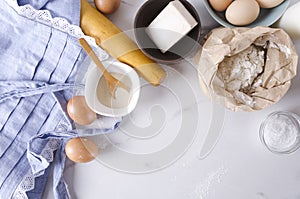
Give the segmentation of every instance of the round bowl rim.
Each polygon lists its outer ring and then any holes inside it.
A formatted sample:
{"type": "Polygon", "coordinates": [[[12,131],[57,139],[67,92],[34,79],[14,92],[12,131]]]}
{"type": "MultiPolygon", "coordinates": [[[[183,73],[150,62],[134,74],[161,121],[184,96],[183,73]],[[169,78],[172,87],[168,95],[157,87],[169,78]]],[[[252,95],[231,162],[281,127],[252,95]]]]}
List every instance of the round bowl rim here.
{"type": "MultiPolygon", "coordinates": [[[[282,151],[274,150],[268,146],[265,140],[264,135],[264,129],[268,121],[274,116],[279,114],[284,115],[288,117],[291,117],[298,122],[298,129],[300,126],[300,117],[296,114],[292,112],[286,111],[274,111],[267,115],[268,116],[264,119],[259,128],[259,136],[261,141],[266,148],[271,152],[277,154],[291,154],[297,151],[300,147],[300,140],[298,139],[297,143],[291,148],[287,150],[282,151]]],[[[298,132],[298,137],[300,134],[300,132],[298,132]]]]}
{"type": "MultiPolygon", "coordinates": [[[[194,45],[192,49],[188,50],[188,52],[183,56],[185,57],[177,55],[177,58],[173,59],[163,59],[157,58],[151,54],[148,53],[142,46],[143,46],[137,36],[137,29],[146,28],[146,26],[144,27],[136,27],[138,20],[144,9],[152,3],[158,0],[147,0],[147,1],[143,3],[143,4],[138,10],[135,16],[134,21],[134,37],[135,35],[136,42],[139,48],[146,56],[155,61],[159,63],[165,64],[169,64],[176,63],[182,60],[194,51],[197,46],[196,44],[194,45]]],[[[190,7],[186,9],[191,9],[194,15],[195,13],[196,17],[197,18],[195,18],[198,24],[197,25],[199,29],[196,40],[191,37],[188,36],[189,33],[185,36],[188,37],[195,41],[195,43],[199,43],[199,42],[201,39],[201,20],[197,10],[196,9],[188,0],[179,0],[184,2],[190,7]]],[[[169,0],[170,2],[174,0],[169,0]]],[[[158,47],[157,50],[159,50],[158,47]]]]}
{"type": "Polygon", "coordinates": [[[139,76],[133,68],[128,65],[118,61],[107,61],[102,63],[107,69],[109,71],[118,72],[122,71],[126,73],[126,75],[131,81],[132,85],[132,89],[133,89],[131,98],[129,103],[126,107],[120,108],[112,108],[105,106],[98,101],[98,99],[96,103],[95,100],[97,98],[95,90],[97,88],[98,82],[102,75],[102,72],[95,65],[87,72],[86,81],[85,91],[84,92],[87,104],[90,108],[98,114],[105,116],[114,117],[119,117],[124,116],[132,112],[137,104],[139,98],[140,92],[140,83],[139,76]]]}

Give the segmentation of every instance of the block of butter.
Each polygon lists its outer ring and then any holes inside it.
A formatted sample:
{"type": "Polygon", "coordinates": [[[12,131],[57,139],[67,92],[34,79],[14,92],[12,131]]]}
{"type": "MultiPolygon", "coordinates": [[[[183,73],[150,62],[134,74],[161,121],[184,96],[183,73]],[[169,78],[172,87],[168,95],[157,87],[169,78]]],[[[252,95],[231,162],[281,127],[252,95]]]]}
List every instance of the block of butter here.
{"type": "Polygon", "coordinates": [[[179,0],[175,0],[170,2],[159,14],[150,24],[145,30],[148,35],[159,49],[164,53],[167,51],[183,37],[191,31],[198,23],[194,18],[179,0]]]}

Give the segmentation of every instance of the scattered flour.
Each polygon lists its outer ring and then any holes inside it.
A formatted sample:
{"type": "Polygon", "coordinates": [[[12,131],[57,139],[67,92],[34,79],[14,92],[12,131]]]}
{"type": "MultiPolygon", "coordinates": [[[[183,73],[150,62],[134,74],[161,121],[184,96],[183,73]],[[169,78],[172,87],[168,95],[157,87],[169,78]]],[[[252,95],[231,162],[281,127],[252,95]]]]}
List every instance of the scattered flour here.
{"type": "Polygon", "coordinates": [[[195,190],[195,192],[196,196],[200,199],[205,199],[209,196],[211,188],[216,184],[217,184],[221,183],[222,179],[222,178],[228,171],[228,169],[223,166],[219,167],[217,170],[213,172],[208,174],[206,178],[200,182],[195,190]]]}

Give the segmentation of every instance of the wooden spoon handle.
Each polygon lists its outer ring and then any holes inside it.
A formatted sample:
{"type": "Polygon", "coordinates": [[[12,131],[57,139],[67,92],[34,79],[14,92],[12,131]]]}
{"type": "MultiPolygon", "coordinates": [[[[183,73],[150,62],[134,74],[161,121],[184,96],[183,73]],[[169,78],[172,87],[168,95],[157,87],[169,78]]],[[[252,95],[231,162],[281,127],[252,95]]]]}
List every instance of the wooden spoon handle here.
{"type": "Polygon", "coordinates": [[[79,42],[82,47],[90,57],[93,61],[99,68],[102,72],[105,78],[107,79],[111,79],[111,75],[108,73],[106,69],[101,62],[98,57],[95,53],[91,47],[84,38],[81,38],[80,37],[79,42]]]}

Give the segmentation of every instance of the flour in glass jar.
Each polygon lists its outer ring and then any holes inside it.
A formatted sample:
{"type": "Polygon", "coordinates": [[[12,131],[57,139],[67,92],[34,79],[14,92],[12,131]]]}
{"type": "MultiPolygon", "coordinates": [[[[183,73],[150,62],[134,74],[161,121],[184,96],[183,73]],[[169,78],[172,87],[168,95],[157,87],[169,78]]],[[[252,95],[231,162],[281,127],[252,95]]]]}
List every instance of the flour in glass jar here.
{"type": "Polygon", "coordinates": [[[276,114],[278,115],[273,115],[267,123],[264,129],[264,138],[265,142],[269,147],[278,151],[283,151],[288,149],[294,146],[297,141],[299,127],[298,126],[298,121],[295,121],[286,115],[282,114],[276,114]]]}

